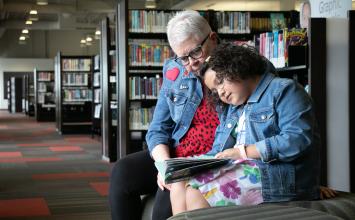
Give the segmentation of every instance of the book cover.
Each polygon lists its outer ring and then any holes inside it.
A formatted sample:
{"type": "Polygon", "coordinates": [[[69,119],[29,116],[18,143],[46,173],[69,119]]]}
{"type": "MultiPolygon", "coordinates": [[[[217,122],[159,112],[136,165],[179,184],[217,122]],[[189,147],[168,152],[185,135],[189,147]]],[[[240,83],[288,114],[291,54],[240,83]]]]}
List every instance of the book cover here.
{"type": "Polygon", "coordinates": [[[155,165],[160,173],[164,179],[165,183],[168,184],[181,181],[186,180],[195,175],[201,172],[211,169],[220,167],[229,164],[234,160],[228,159],[217,159],[212,156],[201,155],[203,156],[184,158],[174,158],[162,161],[155,162],[155,165]]]}
{"type": "Polygon", "coordinates": [[[281,13],[270,13],[270,17],[272,29],[272,31],[275,31],[283,29],[286,27],[286,22],[283,14],[281,13]]]}

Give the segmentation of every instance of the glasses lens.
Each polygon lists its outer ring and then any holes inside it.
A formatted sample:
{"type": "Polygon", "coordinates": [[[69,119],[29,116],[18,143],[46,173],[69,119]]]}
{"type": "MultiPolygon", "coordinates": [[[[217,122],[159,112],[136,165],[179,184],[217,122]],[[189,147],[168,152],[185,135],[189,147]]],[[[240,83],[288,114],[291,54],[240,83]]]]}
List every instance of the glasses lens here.
{"type": "Polygon", "coordinates": [[[197,59],[201,57],[203,52],[202,51],[202,47],[200,46],[196,48],[191,51],[190,50],[189,56],[195,59],[197,59]]]}
{"type": "Polygon", "coordinates": [[[182,56],[184,57],[180,57],[179,59],[181,62],[181,64],[186,65],[190,64],[189,63],[189,59],[188,56],[182,56]]]}

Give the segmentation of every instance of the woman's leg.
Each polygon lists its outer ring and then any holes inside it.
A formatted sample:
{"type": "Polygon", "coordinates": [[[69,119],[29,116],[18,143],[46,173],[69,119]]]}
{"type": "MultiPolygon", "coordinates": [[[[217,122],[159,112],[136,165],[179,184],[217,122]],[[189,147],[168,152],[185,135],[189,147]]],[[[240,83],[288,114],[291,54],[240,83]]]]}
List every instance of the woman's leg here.
{"type": "Polygon", "coordinates": [[[151,158],[148,151],[143,151],[131,154],[130,154],[116,162],[111,172],[109,198],[112,220],[140,220],[141,216],[142,208],[140,196],[145,194],[154,193],[157,188],[157,171],[154,165],[154,162],[151,158]]]}
{"type": "Polygon", "coordinates": [[[174,183],[171,185],[170,195],[170,199],[172,208],[172,214],[175,215],[182,212],[186,211],[186,186],[185,188],[186,182],[184,181],[180,182],[174,183]]]}
{"type": "Polygon", "coordinates": [[[210,207],[210,206],[207,201],[202,194],[198,189],[194,189],[190,186],[189,185],[186,189],[186,202],[187,210],[192,210],[197,209],[210,207]]]}

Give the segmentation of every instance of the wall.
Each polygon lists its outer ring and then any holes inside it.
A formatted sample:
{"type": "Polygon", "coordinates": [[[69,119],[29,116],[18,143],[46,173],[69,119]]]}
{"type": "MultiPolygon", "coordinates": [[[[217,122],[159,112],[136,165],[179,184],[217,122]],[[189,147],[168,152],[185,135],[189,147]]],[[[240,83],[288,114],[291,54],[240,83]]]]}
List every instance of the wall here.
{"type": "Polygon", "coordinates": [[[25,71],[30,72],[34,70],[34,68],[36,68],[46,70],[53,70],[54,68],[54,63],[53,59],[22,59],[0,58],[0,109],[6,109],[7,107],[7,100],[4,99],[3,89],[3,78],[4,72],[27,72],[25,71]]]}
{"type": "Polygon", "coordinates": [[[81,30],[30,30],[30,37],[25,45],[20,45],[19,42],[20,30],[6,30],[2,37],[0,39],[0,57],[7,58],[54,58],[59,50],[65,55],[94,55],[99,53],[99,40],[94,40],[94,44],[89,47],[80,48],[80,39],[84,37],[88,34],[92,34],[93,31],[81,30]]]}
{"type": "Polygon", "coordinates": [[[327,71],[326,75],[327,79],[327,137],[328,147],[327,151],[328,159],[327,163],[328,169],[328,185],[335,189],[343,191],[350,191],[350,183],[349,140],[349,88],[348,83],[349,79],[349,37],[348,20],[344,18],[327,18],[327,67],[326,65],[327,71]]]}

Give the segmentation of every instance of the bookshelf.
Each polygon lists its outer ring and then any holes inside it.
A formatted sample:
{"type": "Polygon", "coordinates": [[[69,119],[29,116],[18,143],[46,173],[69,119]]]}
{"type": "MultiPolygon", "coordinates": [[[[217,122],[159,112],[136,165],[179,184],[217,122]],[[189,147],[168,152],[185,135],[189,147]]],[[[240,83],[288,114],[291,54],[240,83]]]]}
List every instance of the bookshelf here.
{"type": "Polygon", "coordinates": [[[117,70],[116,61],[115,36],[114,28],[110,25],[110,21],[107,17],[101,21],[101,36],[100,59],[101,74],[102,110],[102,153],[103,159],[111,162],[116,161],[117,157],[117,125],[120,123],[117,117],[118,113],[117,98],[117,94],[116,87],[118,86],[117,79],[116,68],[117,70]]]}
{"type": "Polygon", "coordinates": [[[35,95],[35,116],[37,121],[55,121],[55,94],[54,90],[55,84],[55,79],[54,81],[55,76],[54,71],[48,70],[42,70],[34,69],[35,95]]]}
{"type": "MultiPolygon", "coordinates": [[[[152,116],[157,96],[153,95],[147,94],[146,88],[154,87],[159,92],[159,85],[162,75],[162,66],[163,62],[154,62],[154,56],[152,60],[139,56],[150,50],[149,45],[158,44],[160,48],[168,46],[167,38],[165,32],[166,24],[176,11],[168,10],[161,11],[141,10],[128,10],[128,0],[120,0],[117,7],[117,38],[118,46],[116,49],[118,56],[117,60],[119,73],[118,76],[120,84],[117,88],[119,96],[119,117],[118,158],[130,153],[141,150],[145,148],[145,134],[152,116]],[[154,21],[155,23],[145,22],[147,21],[154,21]],[[157,19],[150,18],[155,16],[157,19]]],[[[245,41],[254,40],[255,35],[267,31],[271,31],[271,23],[270,14],[275,12],[221,12],[208,10],[199,12],[211,23],[212,30],[216,31],[222,40],[245,41]],[[223,23],[231,13],[235,13],[241,24],[237,30],[227,28],[223,23]],[[247,28],[247,24],[251,24],[247,28]]],[[[285,22],[285,27],[293,27],[294,23],[298,23],[298,12],[292,11],[277,12],[283,15],[285,22]]],[[[306,71],[305,63],[299,65],[297,72],[301,69],[306,71]]],[[[162,54],[170,54],[166,57],[173,55],[172,51],[166,53],[163,48],[162,54]]],[[[291,71],[291,69],[283,68],[282,72],[291,71]]],[[[154,48],[152,52],[147,53],[154,54],[154,48]]],[[[295,66],[292,71],[296,71],[295,66]]]]}
{"type": "Polygon", "coordinates": [[[32,74],[28,74],[23,76],[24,87],[24,91],[23,96],[24,102],[25,114],[29,116],[34,116],[35,101],[34,86],[34,78],[32,74]]]}
{"type": "Polygon", "coordinates": [[[11,79],[10,79],[8,80],[7,81],[7,96],[8,108],[8,112],[11,112],[11,79]]]}
{"type": "Polygon", "coordinates": [[[92,89],[91,85],[92,69],[92,56],[63,56],[59,51],[55,59],[55,83],[56,123],[56,127],[58,132],[62,134],[85,133],[90,133],[92,125],[92,89]]]}
{"type": "Polygon", "coordinates": [[[23,110],[22,104],[23,92],[23,81],[22,77],[11,77],[10,80],[10,95],[8,100],[10,103],[10,111],[11,113],[15,113],[22,112],[23,110]]]}
{"type": "Polygon", "coordinates": [[[101,97],[101,82],[100,61],[100,55],[96,55],[95,57],[94,55],[93,75],[92,80],[92,92],[93,96],[92,103],[92,138],[95,135],[101,136],[101,108],[102,104],[101,102],[102,98],[101,97]]]}

